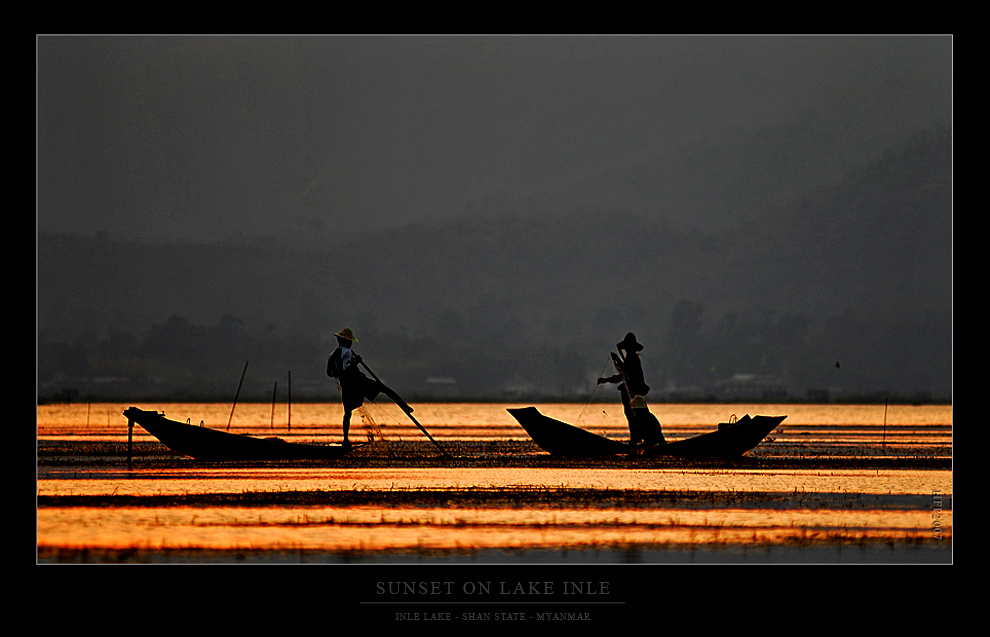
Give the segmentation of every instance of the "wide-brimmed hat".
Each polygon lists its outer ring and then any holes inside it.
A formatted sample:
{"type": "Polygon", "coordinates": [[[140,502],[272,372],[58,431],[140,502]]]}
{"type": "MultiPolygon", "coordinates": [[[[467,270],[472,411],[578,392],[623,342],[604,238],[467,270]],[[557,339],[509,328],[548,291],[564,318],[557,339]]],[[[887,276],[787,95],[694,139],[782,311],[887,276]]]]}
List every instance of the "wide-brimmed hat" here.
{"type": "Polygon", "coordinates": [[[344,339],[354,342],[357,342],[357,340],[354,336],[353,331],[349,328],[343,328],[339,333],[335,333],[335,336],[344,339]]]}
{"type": "Polygon", "coordinates": [[[638,343],[634,334],[630,332],[626,334],[625,339],[616,345],[620,349],[639,352],[643,350],[644,346],[638,343]]]}

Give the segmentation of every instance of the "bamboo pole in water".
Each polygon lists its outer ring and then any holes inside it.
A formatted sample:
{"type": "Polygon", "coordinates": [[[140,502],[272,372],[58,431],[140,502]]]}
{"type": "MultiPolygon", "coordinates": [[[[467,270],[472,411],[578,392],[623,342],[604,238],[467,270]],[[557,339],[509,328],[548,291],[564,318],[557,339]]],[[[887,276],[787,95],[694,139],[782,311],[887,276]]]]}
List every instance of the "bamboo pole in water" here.
{"type": "Polygon", "coordinates": [[[288,377],[287,400],[287,430],[291,430],[291,371],[288,371],[288,377]]]}
{"type": "Polygon", "coordinates": [[[272,405],[271,412],[270,429],[274,429],[274,414],[276,402],[277,388],[277,380],[274,384],[273,391],[272,405]]]}
{"type": "Polygon", "coordinates": [[[887,411],[889,400],[889,398],[885,400],[885,405],[883,427],[882,444],[884,452],[886,449],[885,441],[886,433],[887,415],[887,411]]]}
{"type": "Polygon", "coordinates": [[[241,375],[237,390],[235,394],[234,400],[232,406],[231,412],[228,420],[227,431],[229,429],[237,402],[241,389],[248,365],[249,361],[246,361],[244,368],[241,375]]]}

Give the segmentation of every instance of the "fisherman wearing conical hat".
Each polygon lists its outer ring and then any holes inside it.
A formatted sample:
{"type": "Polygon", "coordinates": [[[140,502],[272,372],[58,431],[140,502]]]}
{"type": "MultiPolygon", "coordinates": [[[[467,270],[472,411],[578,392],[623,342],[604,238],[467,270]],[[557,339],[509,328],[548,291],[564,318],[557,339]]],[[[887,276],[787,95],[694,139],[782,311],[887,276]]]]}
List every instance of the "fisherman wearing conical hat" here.
{"type": "Polygon", "coordinates": [[[638,342],[634,334],[629,332],[622,341],[617,344],[618,354],[611,353],[613,364],[617,372],[615,375],[597,379],[598,384],[609,383],[618,383],[618,389],[624,394],[624,404],[628,405],[631,397],[636,395],[645,396],[651,388],[644,382],[644,375],[639,353],[645,348],[638,342]]]}
{"type": "Polygon", "coordinates": [[[633,444],[640,440],[635,431],[635,414],[631,403],[633,397],[642,397],[649,393],[650,387],[644,382],[644,374],[640,357],[640,352],[645,348],[637,340],[634,334],[630,332],[616,346],[619,354],[611,353],[611,357],[617,373],[613,376],[598,378],[597,384],[615,383],[620,393],[633,444]]]}
{"type": "Polygon", "coordinates": [[[327,375],[336,379],[341,393],[344,412],[342,426],[344,447],[349,447],[349,428],[353,411],[362,406],[365,399],[373,400],[385,389],[380,383],[363,375],[358,366],[363,359],[352,350],[352,344],[357,341],[351,328],[345,328],[334,334],[337,339],[338,346],[329,357],[327,365],[327,375]]]}

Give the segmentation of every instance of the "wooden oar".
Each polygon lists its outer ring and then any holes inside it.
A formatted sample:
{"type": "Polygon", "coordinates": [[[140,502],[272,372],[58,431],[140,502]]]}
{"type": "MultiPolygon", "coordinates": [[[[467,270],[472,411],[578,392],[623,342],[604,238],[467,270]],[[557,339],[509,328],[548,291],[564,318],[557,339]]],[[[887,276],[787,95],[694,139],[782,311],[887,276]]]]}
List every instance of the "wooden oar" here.
{"type": "Polygon", "coordinates": [[[413,409],[393,390],[387,387],[367,365],[362,359],[360,363],[369,374],[383,387],[388,390],[386,393],[407,415],[412,421],[429,439],[440,451],[442,455],[449,458],[450,456],[436,441],[422,425],[417,420],[412,414],[413,409]]]}

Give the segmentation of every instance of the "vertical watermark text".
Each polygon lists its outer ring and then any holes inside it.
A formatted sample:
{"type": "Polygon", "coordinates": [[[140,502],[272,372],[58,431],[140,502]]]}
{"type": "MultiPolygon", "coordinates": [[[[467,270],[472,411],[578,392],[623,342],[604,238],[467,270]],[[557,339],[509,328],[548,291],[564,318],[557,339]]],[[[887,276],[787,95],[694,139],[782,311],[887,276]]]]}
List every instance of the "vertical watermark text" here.
{"type": "Polygon", "coordinates": [[[943,538],[943,501],[942,492],[938,490],[934,490],[932,504],[932,532],[935,539],[940,540],[943,538]]]}

